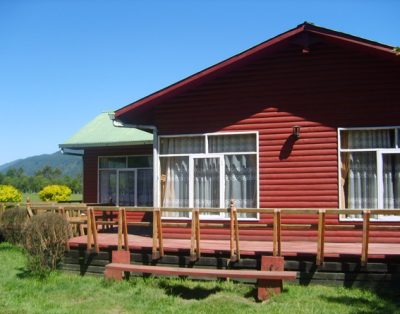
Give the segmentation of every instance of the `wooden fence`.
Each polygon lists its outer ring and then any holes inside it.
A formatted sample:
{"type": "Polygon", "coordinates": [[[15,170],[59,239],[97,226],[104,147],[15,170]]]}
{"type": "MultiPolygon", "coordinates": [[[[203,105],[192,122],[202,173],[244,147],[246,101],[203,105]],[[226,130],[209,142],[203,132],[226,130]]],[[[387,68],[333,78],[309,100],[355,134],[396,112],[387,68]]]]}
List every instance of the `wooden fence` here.
{"type": "MultiPolygon", "coordinates": [[[[143,226],[152,227],[152,255],[154,260],[164,256],[164,246],[163,227],[186,227],[191,228],[191,239],[190,258],[194,261],[200,257],[201,245],[201,228],[230,228],[230,256],[232,261],[240,261],[240,230],[247,228],[265,228],[272,230],[273,256],[282,256],[282,230],[302,229],[307,230],[317,229],[317,239],[316,264],[320,265],[324,262],[325,252],[325,230],[355,230],[360,229],[360,224],[327,224],[326,215],[362,215],[361,259],[361,264],[366,265],[368,261],[368,250],[370,242],[370,230],[381,230],[400,231],[400,222],[390,222],[383,225],[370,218],[376,215],[391,215],[400,217],[400,209],[372,209],[368,210],[346,209],[312,209],[296,208],[274,209],[267,208],[259,209],[254,208],[236,209],[233,202],[228,209],[205,208],[200,209],[180,208],[148,208],[104,206],[97,204],[79,204],[73,203],[67,204],[31,203],[17,205],[27,209],[27,215],[31,217],[42,212],[57,212],[66,217],[70,224],[73,235],[85,235],[87,239],[87,249],[99,252],[98,230],[100,226],[105,232],[112,227],[116,227],[118,231],[118,250],[129,250],[128,235],[128,226],[143,226]],[[272,223],[267,224],[251,223],[238,220],[238,213],[247,213],[268,214],[272,215],[272,223]],[[316,224],[281,224],[282,214],[289,215],[316,215],[316,224]],[[220,222],[204,222],[199,219],[202,212],[229,212],[229,220],[220,222]],[[178,212],[191,213],[191,219],[187,221],[172,222],[162,219],[163,212],[178,212]],[[153,216],[152,222],[133,222],[127,220],[127,212],[150,212],[153,216]]],[[[4,211],[7,206],[5,204],[0,206],[0,210],[4,211]]]]}

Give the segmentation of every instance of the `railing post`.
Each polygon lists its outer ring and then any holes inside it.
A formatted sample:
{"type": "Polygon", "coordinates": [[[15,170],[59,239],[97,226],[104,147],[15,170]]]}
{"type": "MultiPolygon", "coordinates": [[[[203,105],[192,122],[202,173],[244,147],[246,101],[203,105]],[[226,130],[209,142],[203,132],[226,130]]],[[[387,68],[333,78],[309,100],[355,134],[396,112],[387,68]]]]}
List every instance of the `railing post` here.
{"type": "Polygon", "coordinates": [[[161,212],[160,208],[154,208],[153,213],[153,240],[152,255],[152,259],[158,259],[164,255],[163,242],[162,226],[161,221],[161,212]]]}
{"type": "Polygon", "coordinates": [[[122,245],[126,251],[129,251],[128,238],[127,226],[126,217],[126,209],[124,208],[119,208],[118,217],[118,251],[122,250],[122,245]]]}
{"type": "Polygon", "coordinates": [[[94,245],[96,254],[97,253],[99,253],[98,235],[97,231],[97,227],[95,213],[93,207],[91,210],[92,218],[91,216],[92,226],[92,230],[94,245]]]}
{"type": "Polygon", "coordinates": [[[318,239],[317,252],[316,265],[321,265],[324,261],[324,254],[325,234],[325,216],[326,212],[325,209],[320,209],[318,213],[318,239]]]}
{"type": "Polygon", "coordinates": [[[232,262],[240,260],[240,249],[239,234],[239,230],[237,216],[237,211],[234,205],[234,201],[232,200],[231,199],[230,206],[230,242],[231,260],[232,262]]]}
{"type": "Polygon", "coordinates": [[[91,212],[90,214],[91,209],[89,206],[87,209],[87,251],[89,252],[91,250],[92,246],[92,237],[93,239],[92,232],[91,214],[91,212]]]}
{"type": "Polygon", "coordinates": [[[195,261],[199,259],[200,257],[200,231],[199,212],[199,208],[195,208],[192,212],[192,216],[191,235],[191,242],[190,259],[191,261],[195,261]]]}
{"type": "Polygon", "coordinates": [[[122,219],[123,217],[123,230],[124,238],[125,250],[128,251],[129,251],[128,234],[127,220],[126,215],[126,210],[127,209],[123,208],[122,219]]]}
{"type": "MultiPolygon", "coordinates": [[[[32,218],[33,216],[33,211],[32,213],[30,198],[28,197],[26,201],[26,207],[28,218],[32,218]]],[[[4,204],[2,205],[4,206],[4,204]]],[[[4,207],[3,208],[4,211],[4,207]]]]}
{"type": "MultiPolygon", "coordinates": [[[[123,228],[122,223],[123,225],[122,219],[123,221],[122,214],[122,208],[119,208],[118,215],[118,251],[121,251],[122,249],[122,240],[123,228]]],[[[104,214],[103,212],[103,216],[104,218],[104,214]]]]}
{"type": "Polygon", "coordinates": [[[92,248],[92,240],[95,250],[97,254],[99,251],[99,247],[97,233],[97,227],[95,218],[94,209],[90,207],[89,209],[88,207],[88,213],[87,222],[88,226],[87,245],[87,249],[89,252],[92,248]]]}
{"type": "Polygon", "coordinates": [[[368,262],[368,255],[369,239],[369,235],[370,219],[371,211],[369,210],[364,210],[363,213],[363,223],[362,242],[361,262],[361,266],[366,266],[368,262]]]}
{"type": "Polygon", "coordinates": [[[274,210],[273,219],[273,256],[281,256],[282,252],[281,251],[281,213],[280,209],[276,209],[274,210]]]}

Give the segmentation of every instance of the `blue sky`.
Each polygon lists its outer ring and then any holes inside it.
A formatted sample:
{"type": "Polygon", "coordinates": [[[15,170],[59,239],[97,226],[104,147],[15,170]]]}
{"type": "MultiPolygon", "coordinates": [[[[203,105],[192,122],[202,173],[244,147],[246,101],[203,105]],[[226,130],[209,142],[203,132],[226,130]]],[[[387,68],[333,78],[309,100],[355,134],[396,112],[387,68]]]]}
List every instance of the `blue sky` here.
{"type": "Polygon", "coordinates": [[[102,111],[119,108],[278,34],[292,28],[305,21],[321,26],[395,46],[400,46],[400,0],[308,1],[238,1],[220,1],[216,0],[186,1],[70,0],[0,0],[0,139],[1,143],[0,164],[38,154],[55,152],[62,142],[102,111]]]}

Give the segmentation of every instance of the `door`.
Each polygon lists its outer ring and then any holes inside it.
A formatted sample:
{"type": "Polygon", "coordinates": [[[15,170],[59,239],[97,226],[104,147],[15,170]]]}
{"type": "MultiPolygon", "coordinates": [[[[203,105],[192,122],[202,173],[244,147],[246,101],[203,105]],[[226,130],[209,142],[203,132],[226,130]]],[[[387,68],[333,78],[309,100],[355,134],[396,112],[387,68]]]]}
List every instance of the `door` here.
{"type": "MultiPolygon", "coordinates": [[[[378,179],[380,183],[378,186],[379,190],[379,208],[388,209],[396,209],[400,208],[400,153],[391,153],[381,152],[377,154],[380,158],[377,159],[379,160],[378,167],[381,169],[378,173],[378,179]]],[[[380,215],[379,219],[390,220],[397,220],[400,218],[398,216],[388,215],[380,215]]]]}
{"type": "Polygon", "coordinates": [[[136,170],[118,170],[118,206],[135,206],[136,202],[135,188],[136,174],[136,170]]]}

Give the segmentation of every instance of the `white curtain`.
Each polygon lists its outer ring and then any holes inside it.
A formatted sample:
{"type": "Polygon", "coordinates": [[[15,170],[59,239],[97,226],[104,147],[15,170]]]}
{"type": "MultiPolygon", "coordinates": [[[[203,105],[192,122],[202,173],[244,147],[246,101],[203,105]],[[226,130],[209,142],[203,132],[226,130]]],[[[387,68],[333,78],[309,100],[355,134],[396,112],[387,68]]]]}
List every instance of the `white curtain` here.
{"type": "Polygon", "coordinates": [[[180,154],[201,153],[205,153],[205,140],[204,136],[189,136],[187,137],[170,137],[172,138],[167,137],[161,138],[160,143],[160,154],[180,154]]]}
{"type": "Polygon", "coordinates": [[[378,208],[377,180],[376,153],[374,152],[354,152],[349,154],[350,159],[347,184],[348,190],[348,208],[360,209],[369,208],[378,208]]]}
{"type": "MultiPolygon", "coordinates": [[[[236,207],[256,207],[256,155],[247,155],[242,152],[256,152],[256,134],[240,134],[236,135],[208,135],[208,153],[243,153],[234,155],[226,155],[222,157],[205,156],[205,158],[194,158],[193,181],[193,203],[195,207],[206,208],[228,206],[231,199],[235,200],[236,207]],[[225,204],[220,204],[221,172],[225,172],[225,204]],[[226,164],[225,169],[220,169],[220,158],[224,158],[226,164]]],[[[192,137],[160,138],[160,154],[188,154],[188,156],[164,156],[160,157],[161,167],[161,203],[163,207],[171,207],[176,208],[189,206],[189,155],[197,153],[205,153],[205,136],[194,136],[192,137]]],[[[187,216],[182,213],[165,213],[165,215],[174,217],[187,216]]]]}
{"type": "Polygon", "coordinates": [[[203,208],[207,208],[220,207],[220,171],[219,158],[195,158],[194,161],[194,207],[203,208]]]}
{"type": "Polygon", "coordinates": [[[359,149],[366,148],[364,149],[371,148],[389,148],[393,147],[393,134],[392,130],[381,129],[383,130],[353,130],[345,131],[344,135],[348,134],[348,147],[343,147],[341,148],[359,149]]]}
{"type": "MultiPolygon", "coordinates": [[[[378,208],[377,156],[375,151],[368,151],[364,152],[353,152],[346,154],[348,160],[342,160],[342,162],[348,162],[349,166],[347,178],[346,182],[347,186],[347,208],[354,208],[358,209],[371,208],[378,208]]],[[[399,208],[400,184],[400,159],[398,154],[383,154],[383,193],[383,208],[399,208]]],[[[394,148],[394,135],[393,130],[384,130],[353,130],[345,131],[344,136],[347,137],[348,146],[344,148],[357,149],[394,148]]]]}
{"type": "Polygon", "coordinates": [[[383,208],[400,208],[400,203],[399,199],[400,195],[400,154],[385,154],[383,157],[383,185],[384,191],[383,208]]]}
{"type": "Polygon", "coordinates": [[[245,152],[256,152],[256,134],[236,134],[234,135],[215,135],[208,137],[208,149],[210,153],[214,153],[245,152]]]}
{"type": "MultiPolygon", "coordinates": [[[[256,184],[257,180],[256,171],[256,155],[227,155],[225,158],[225,206],[228,207],[232,198],[235,202],[235,206],[238,208],[256,208],[257,204],[256,184]]],[[[256,217],[256,214],[239,214],[240,217],[245,218],[252,218],[256,217]]]]}
{"type": "Polygon", "coordinates": [[[225,158],[225,206],[228,207],[231,199],[235,199],[235,206],[238,208],[256,208],[256,155],[227,155],[225,158]]]}
{"type": "MultiPolygon", "coordinates": [[[[164,178],[161,182],[161,195],[162,199],[161,201],[162,207],[172,208],[189,207],[189,170],[189,157],[163,157],[161,160],[161,173],[164,178]]],[[[187,217],[188,213],[172,212],[165,212],[164,215],[174,217],[187,217]]]]}

